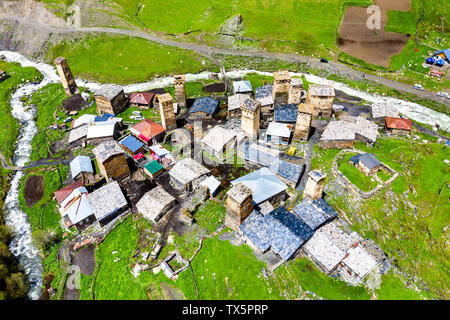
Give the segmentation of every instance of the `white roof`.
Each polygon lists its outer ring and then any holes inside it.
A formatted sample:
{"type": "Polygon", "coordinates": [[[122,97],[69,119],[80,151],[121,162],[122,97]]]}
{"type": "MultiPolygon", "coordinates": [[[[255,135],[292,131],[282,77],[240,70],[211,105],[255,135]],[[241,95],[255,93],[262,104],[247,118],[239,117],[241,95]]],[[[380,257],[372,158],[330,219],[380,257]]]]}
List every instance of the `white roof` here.
{"type": "Polygon", "coordinates": [[[361,278],[363,278],[374,269],[378,265],[377,261],[368,254],[366,250],[365,250],[360,246],[354,247],[356,248],[351,248],[347,251],[348,255],[342,262],[344,263],[352,270],[361,278]]]}
{"type": "Polygon", "coordinates": [[[141,199],[140,199],[136,205],[137,209],[143,214],[147,217],[156,222],[159,218],[164,208],[175,200],[175,198],[164,190],[160,185],[147,192],[141,199]]]}
{"type": "Polygon", "coordinates": [[[209,177],[202,181],[200,185],[202,186],[206,186],[211,194],[215,193],[215,192],[218,188],[220,186],[221,182],[211,175],[209,177]]]}
{"type": "Polygon", "coordinates": [[[84,124],[89,124],[95,120],[96,115],[90,114],[84,114],[72,121],[72,129],[76,128],[84,124]]]}
{"type": "Polygon", "coordinates": [[[114,135],[115,129],[115,123],[113,124],[107,124],[101,125],[89,126],[87,134],[87,139],[100,138],[107,137],[111,137],[114,135]]]}
{"type": "Polygon", "coordinates": [[[203,138],[201,142],[211,148],[215,151],[217,152],[221,152],[223,150],[224,146],[230,142],[234,139],[236,135],[234,132],[227,130],[220,126],[216,126],[210,130],[203,138]]]}
{"type": "Polygon", "coordinates": [[[91,161],[89,157],[85,156],[80,156],[80,155],[76,157],[70,162],[70,166],[72,178],[75,178],[79,173],[84,172],[88,172],[93,173],[93,169],[91,161]]]}
{"type": "Polygon", "coordinates": [[[289,138],[291,134],[291,132],[287,124],[278,123],[274,122],[270,122],[268,128],[266,132],[266,135],[271,135],[289,138]]]}
{"type": "Polygon", "coordinates": [[[156,144],[149,147],[149,149],[153,151],[158,157],[162,157],[166,155],[170,154],[170,151],[165,148],[160,144],[156,144]]]}
{"type": "Polygon", "coordinates": [[[228,97],[228,111],[237,110],[235,109],[240,109],[241,104],[244,100],[248,98],[248,95],[238,93],[238,94],[233,95],[228,97]]]}
{"type": "Polygon", "coordinates": [[[93,214],[93,210],[87,197],[87,191],[85,187],[79,187],[81,188],[74,189],[69,196],[62,201],[59,206],[59,210],[62,216],[68,215],[71,222],[75,224],[79,222],[93,214]]]}
{"type": "Polygon", "coordinates": [[[177,180],[184,184],[186,184],[204,175],[209,174],[210,170],[206,168],[191,158],[186,158],[181,160],[173,166],[173,168],[169,171],[169,175],[173,177],[177,180]]]}
{"type": "Polygon", "coordinates": [[[252,92],[252,87],[250,82],[248,81],[234,81],[233,84],[233,88],[235,93],[242,92],[252,92]]]}
{"type": "Polygon", "coordinates": [[[87,136],[88,129],[88,125],[85,124],[71,130],[69,136],[68,143],[74,142],[87,136]]]}

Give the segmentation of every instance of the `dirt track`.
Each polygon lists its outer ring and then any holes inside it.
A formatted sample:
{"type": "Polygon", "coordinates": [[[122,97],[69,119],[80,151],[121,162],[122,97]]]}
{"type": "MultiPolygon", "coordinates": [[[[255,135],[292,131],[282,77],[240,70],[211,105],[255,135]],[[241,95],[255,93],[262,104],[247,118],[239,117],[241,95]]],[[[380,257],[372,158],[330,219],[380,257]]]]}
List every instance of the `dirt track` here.
{"type": "Polygon", "coordinates": [[[388,68],[392,56],[401,53],[409,38],[408,35],[394,33],[385,31],[384,29],[388,21],[387,10],[404,11],[410,11],[410,0],[373,0],[374,4],[379,6],[381,10],[381,30],[371,30],[367,27],[366,23],[371,14],[366,13],[366,8],[360,7],[348,7],[343,16],[341,25],[339,29],[339,37],[337,40],[338,47],[343,51],[353,56],[372,64],[379,65],[388,68]]]}

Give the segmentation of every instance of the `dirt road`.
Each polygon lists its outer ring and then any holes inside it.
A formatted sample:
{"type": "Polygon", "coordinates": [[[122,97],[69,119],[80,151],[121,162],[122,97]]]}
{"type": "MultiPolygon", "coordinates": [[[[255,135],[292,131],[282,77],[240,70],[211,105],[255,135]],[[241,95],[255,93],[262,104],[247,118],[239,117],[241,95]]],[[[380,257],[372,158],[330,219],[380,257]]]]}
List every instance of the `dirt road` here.
{"type": "Polygon", "coordinates": [[[419,97],[436,101],[450,106],[450,100],[444,98],[438,97],[435,93],[427,91],[417,91],[410,85],[383,78],[378,76],[363,73],[340,63],[331,62],[327,63],[321,63],[319,59],[298,55],[285,53],[244,51],[225,48],[212,47],[190,43],[178,42],[137,30],[103,27],[92,27],[70,28],[54,27],[43,24],[36,21],[13,15],[8,16],[0,14],[0,20],[8,20],[16,21],[28,27],[47,32],[60,33],[103,33],[124,35],[133,37],[137,37],[161,44],[182,49],[194,51],[210,59],[220,67],[222,73],[224,72],[224,68],[219,61],[212,56],[216,54],[249,57],[257,57],[269,59],[275,59],[287,61],[295,63],[306,63],[313,68],[323,70],[344,77],[361,80],[363,75],[366,80],[387,86],[402,92],[411,93],[419,97]]]}

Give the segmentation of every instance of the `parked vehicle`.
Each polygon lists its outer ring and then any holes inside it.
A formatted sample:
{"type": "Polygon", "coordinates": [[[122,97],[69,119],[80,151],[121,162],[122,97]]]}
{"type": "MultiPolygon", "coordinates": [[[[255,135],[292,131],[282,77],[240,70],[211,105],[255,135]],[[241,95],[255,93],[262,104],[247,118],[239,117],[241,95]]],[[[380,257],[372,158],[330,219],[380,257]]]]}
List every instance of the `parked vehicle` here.
{"type": "Polygon", "coordinates": [[[72,117],[67,117],[69,118],[65,118],[63,122],[66,123],[71,122],[73,120],[72,117]]]}
{"type": "Polygon", "coordinates": [[[321,57],[320,62],[324,63],[328,63],[328,60],[323,58],[322,59],[321,57]]]}
{"type": "Polygon", "coordinates": [[[414,89],[422,91],[424,91],[424,90],[423,86],[419,84],[415,84],[414,87],[414,89]]]}
{"type": "Polygon", "coordinates": [[[436,59],[432,57],[428,57],[430,58],[427,58],[425,62],[428,64],[433,65],[436,61],[436,59]]]}
{"type": "Polygon", "coordinates": [[[448,93],[444,92],[438,92],[437,95],[441,97],[448,98],[449,97],[448,93]]]}
{"type": "Polygon", "coordinates": [[[436,61],[435,64],[437,66],[441,67],[446,63],[442,60],[440,59],[436,61]]]}

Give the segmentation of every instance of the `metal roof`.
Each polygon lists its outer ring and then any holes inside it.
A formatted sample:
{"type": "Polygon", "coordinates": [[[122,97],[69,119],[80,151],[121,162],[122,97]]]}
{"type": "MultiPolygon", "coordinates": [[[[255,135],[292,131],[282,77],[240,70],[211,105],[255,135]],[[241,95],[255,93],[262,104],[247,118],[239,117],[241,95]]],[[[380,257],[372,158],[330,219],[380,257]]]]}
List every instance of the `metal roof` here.
{"type": "Polygon", "coordinates": [[[149,140],[157,136],[166,130],[163,127],[157,123],[149,119],[145,119],[133,126],[130,130],[133,133],[139,133],[136,135],[141,135],[149,140]]]}
{"type": "Polygon", "coordinates": [[[288,187],[273,173],[269,169],[265,168],[262,168],[247,175],[241,177],[230,182],[234,185],[241,182],[251,190],[253,191],[253,199],[254,203],[258,204],[287,189],[288,187]]]}
{"type": "Polygon", "coordinates": [[[99,125],[89,126],[88,128],[87,135],[87,139],[91,139],[107,137],[113,137],[116,129],[116,124],[114,123],[112,124],[99,125]]]}
{"type": "Polygon", "coordinates": [[[170,154],[170,151],[165,148],[160,144],[157,144],[150,146],[149,149],[154,152],[157,156],[161,158],[162,157],[168,154],[170,154]]]}
{"type": "Polygon", "coordinates": [[[386,127],[391,129],[395,129],[408,130],[408,131],[412,129],[412,122],[410,119],[398,118],[386,117],[385,119],[386,123],[386,127]]]}
{"type": "Polygon", "coordinates": [[[123,145],[125,147],[133,153],[134,153],[140,149],[144,146],[144,144],[133,136],[131,134],[124,139],[119,142],[119,144],[123,145]]]}
{"type": "Polygon", "coordinates": [[[252,86],[250,82],[251,81],[233,81],[233,89],[235,93],[239,93],[252,92],[252,86]]]}
{"type": "Polygon", "coordinates": [[[285,260],[290,259],[300,246],[314,234],[314,231],[296,216],[292,214],[283,207],[280,207],[265,215],[263,215],[255,209],[239,228],[245,236],[251,240],[260,250],[264,252],[270,248],[285,260]]]}
{"type": "Polygon", "coordinates": [[[298,108],[297,105],[293,104],[286,104],[284,105],[278,105],[274,107],[274,118],[276,122],[282,122],[295,123],[297,119],[298,108]]]}
{"type": "Polygon", "coordinates": [[[87,191],[85,187],[80,187],[72,191],[73,192],[60,203],[59,210],[62,216],[68,215],[71,222],[74,224],[78,223],[93,214],[93,210],[89,201],[87,197],[87,191]]]}
{"type": "Polygon", "coordinates": [[[221,183],[221,182],[211,175],[203,181],[202,181],[200,185],[202,186],[206,186],[208,189],[210,193],[214,195],[221,183]]]}
{"type": "Polygon", "coordinates": [[[163,169],[161,165],[160,165],[158,161],[154,160],[145,165],[144,168],[152,174],[154,174],[159,171],[163,169]]]}
{"type": "Polygon", "coordinates": [[[268,126],[268,128],[266,132],[266,135],[271,135],[283,137],[288,138],[291,136],[291,132],[287,124],[280,123],[274,122],[270,122],[268,126]]]}
{"type": "Polygon", "coordinates": [[[210,97],[202,97],[197,99],[196,99],[193,104],[189,111],[189,113],[199,112],[203,112],[211,115],[215,113],[217,108],[219,104],[219,101],[210,97]]]}
{"type": "Polygon", "coordinates": [[[70,166],[72,178],[75,178],[79,173],[84,172],[88,172],[93,173],[93,169],[92,165],[91,160],[89,157],[85,156],[77,156],[70,162],[70,166]]]}

